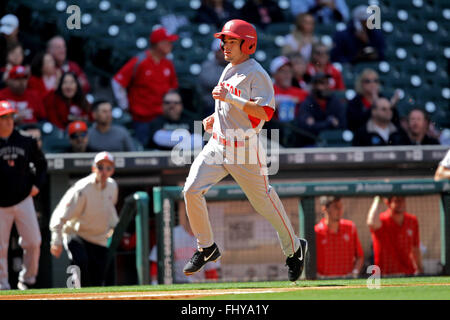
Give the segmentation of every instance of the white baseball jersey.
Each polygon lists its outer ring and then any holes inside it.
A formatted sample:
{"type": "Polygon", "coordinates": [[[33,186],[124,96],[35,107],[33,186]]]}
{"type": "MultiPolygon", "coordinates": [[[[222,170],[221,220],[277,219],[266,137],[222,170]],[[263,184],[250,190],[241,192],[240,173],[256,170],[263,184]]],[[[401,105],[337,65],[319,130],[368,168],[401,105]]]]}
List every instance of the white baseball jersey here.
{"type": "Polygon", "coordinates": [[[444,167],[448,169],[450,169],[450,150],[449,150],[446,155],[443,159],[439,164],[444,167]]]}
{"type": "MultiPolygon", "coordinates": [[[[261,106],[268,106],[275,109],[275,101],[273,85],[270,77],[260,64],[253,59],[250,59],[233,67],[230,62],[224,70],[219,80],[218,85],[222,84],[233,94],[246,100],[250,100],[261,106]]],[[[242,129],[244,134],[247,130],[254,129],[254,134],[259,133],[265,122],[249,115],[238,108],[220,100],[215,100],[215,109],[213,131],[226,138],[228,129],[236,130],[237,129],[242,129]]],[[[234,133],[239,140],[246,138],[234,130],[234,133]]],[[[252,136],[248,130],[246,137],[252,136]]]]}

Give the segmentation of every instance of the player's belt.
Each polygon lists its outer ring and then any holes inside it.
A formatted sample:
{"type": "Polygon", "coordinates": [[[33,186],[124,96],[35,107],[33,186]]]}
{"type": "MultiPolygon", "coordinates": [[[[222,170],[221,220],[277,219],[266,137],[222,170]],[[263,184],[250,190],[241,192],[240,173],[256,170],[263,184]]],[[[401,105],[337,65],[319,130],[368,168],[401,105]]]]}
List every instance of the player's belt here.
{"type": "Polygon", "coordinates": [[[212,135],[214,139],[218,141],[222,145],[231,147],[232,146],[232,142],[234,142],[234,147],[244,147],[245,145],[245,141],[236,141],[238,140],[231,141],[226,139],[219,136],[215,133],[212,134],[212,135]]]}

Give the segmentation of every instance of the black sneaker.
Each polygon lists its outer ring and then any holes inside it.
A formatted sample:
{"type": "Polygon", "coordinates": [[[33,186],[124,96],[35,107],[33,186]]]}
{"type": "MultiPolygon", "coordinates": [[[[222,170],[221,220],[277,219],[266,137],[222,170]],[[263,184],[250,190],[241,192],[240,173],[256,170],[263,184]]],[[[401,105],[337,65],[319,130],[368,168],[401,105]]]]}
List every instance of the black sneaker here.
{"type": "Polygon", "coordinates": [[[308,248],[308,243],[306,239],[299,239],[300,241],[300,246],[298,250],[292,256],[287,258],[286,260],[286,264],[288,267],[288,275],[289,281],[295,281],[299,278],[303,271],[306,258],[306,256],[308,248]]]}
{"type": "Polygon", "coordinates": [[[215,243],[213,245],[207,248],[200,249],[195,252],[193,256],[190,260],[185,266],[183,270],[184,274],[187,276],[191,275],[201,270],[206,263],[211,261],[216,262],[221,256],[219,249],[215,243]]]}

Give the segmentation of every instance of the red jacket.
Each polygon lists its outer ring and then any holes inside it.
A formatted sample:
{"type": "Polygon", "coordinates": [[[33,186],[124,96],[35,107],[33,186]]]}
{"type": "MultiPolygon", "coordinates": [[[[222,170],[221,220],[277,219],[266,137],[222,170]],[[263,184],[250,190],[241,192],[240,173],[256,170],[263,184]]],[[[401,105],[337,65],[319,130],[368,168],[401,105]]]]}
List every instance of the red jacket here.
{"type": "Polygon", "coordinates": [[[44,99],[44,104],[48,115],[48,119],[50,122],[63,130],[65,130],[68,124],[73,121],[76,120],[92,121],[92,117],[91,113],[84,110],[77,104],[64,101],[60,96],[55,93],[55,91],[51,91],[44,99]]]}
{"type": "Polygon", "coordinates": [[[134,67],[137,62],[138,58],[134,57],[127,62],[117,73],[114,78],[120,85],[128,90],[129,109],[132,116],[133,120],[137,121],[146,122],[150,121],[162,114],[162,103],[163,97],[169,90],[178,88],[178,81],[173,63],[170,60],[163,58],[157,64],[153,59],[151,55],[147,51],[147,56],[138,66],[133,76],[134,67]]]}
{"type": "Polygon", "coordinates": [[[17,114],[16,122],[19,124],[26,123],[34,123],[41,120],[45,120],[47,117],[46,109],[44,107],[42,99],[35,91],[30,89],[26,89],[22,95],[15,95],[8,87],[0,90],[0,100],[8,100],[11,104],[16,110],[17,114]]]}

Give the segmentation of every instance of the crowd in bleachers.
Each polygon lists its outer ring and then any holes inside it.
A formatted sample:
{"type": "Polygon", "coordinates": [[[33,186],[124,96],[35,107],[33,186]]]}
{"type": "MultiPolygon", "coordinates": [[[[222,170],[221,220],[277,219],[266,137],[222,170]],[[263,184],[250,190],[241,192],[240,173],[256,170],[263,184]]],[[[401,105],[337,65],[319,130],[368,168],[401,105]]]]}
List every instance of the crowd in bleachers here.
{"type": "Polygon", "coordinates": [[[67,16],[63,2],[56,0],[53,7],[35,7],[28,1],[17,1],[7,7],[0,26],[0,100],[8,100],[17,109],[16,126],[35,124],[42,132],[44,152],[89,151],[94,144],[94,150],[122,151],[168,149],[157,145],[162,133],[181,128],[193,133],[193,126],[177,125],[177,121],[162,121],[167,111],[163,99],[166,93],[172,90],[182,99],[180,117],[186,122],[202,119],[215,111],[211,92],[226,64],[220,45],[211,35],[228,20],[239,17],[253,23],[259,30],[258,48],[254,57],[266,68],[274,82],[277,112],[264,128],[280,130],[280,144],[284,147],[412,145],[448,143],[449,122],[448,53],[442,38],[446,36],[445,26],[450,17],[436,8],[444,9],[439,2],[422,2],[423,9],[439,16],[428,16],[429,21],[443,21],[434,31],[422,24],[423,37],[420,30],[408,32],[402,27],[397,28],[395,21],[404,21],[402,10],[413,18],[418,5],[403,1],[403,6],[386,1],[380,4],[382,29],[369,29],[367,5],[349,0],[297,1],[252,0],[248,1],[209,0],[176,1],[92,1],[79,2],[82,15],[82,28],[71,32],[61,20],[67,16]],[[55,27],[40,43],[33,40],[33,28],[29,27],[30,21],[21,19],[23,8],[35,12],[55,27]],[[68,43],[82,32],[86,45],[78,52],[91,52],[93,47],[96,54],[92,61],[86,61],[87,53],[78,63],[69,59],[68,43]],[[439,55],[433,60],[425,53],[417,55],[413,43],[419,36],[439,55]],[[409,48],[398,39],[414,36],[409,48]],[[123,143],[107,144],[119,133],[123,143]],[[97,107],[104,104],[103,119],[97,107]],[[84,141],[85,147],[71,147],[84,141]],[[434,96],[421,93],[425,91],[435,92],[434,96]],[[109,80],[100,85],[98,78],[109,80]],[[83,130],[75,130],[75,123],[83,130]],[[27,32],[20,32],[24,25],[27,32]],[[424,40],[425,34],[433,35],[424,40]]]}

